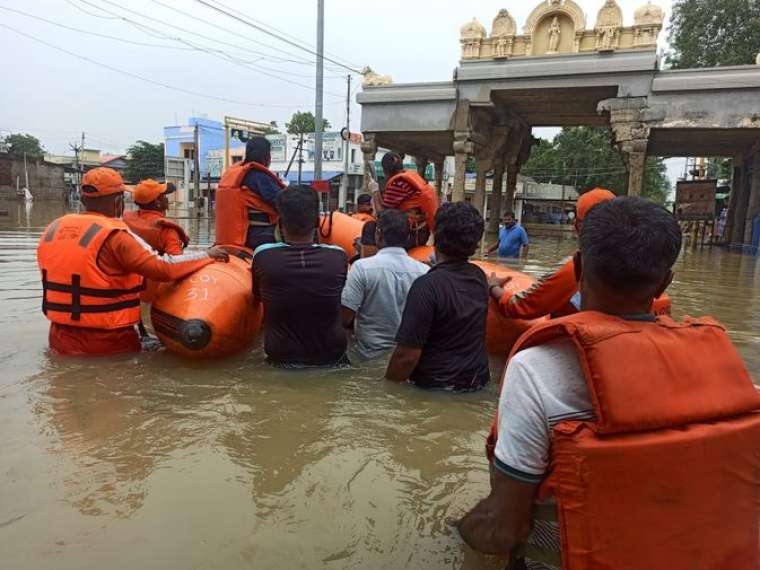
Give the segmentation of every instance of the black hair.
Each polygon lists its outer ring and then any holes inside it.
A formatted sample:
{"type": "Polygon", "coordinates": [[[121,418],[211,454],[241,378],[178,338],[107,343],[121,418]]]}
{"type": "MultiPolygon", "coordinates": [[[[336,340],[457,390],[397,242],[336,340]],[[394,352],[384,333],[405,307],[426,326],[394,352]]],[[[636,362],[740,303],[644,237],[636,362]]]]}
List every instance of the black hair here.
{"type": "Polygon", "coordinates": [[[294,185],[287,188],[278,194],[276,204],[282,226],[291,234],[304,235],[314,230],[319,213],[319,202],[316,192],[309,187],[301,185],[294,185]]]}
{"type": "Polygon", "coordinates": [[[383,245],[387,247],[405,247],[410,237],[410,231],[409,220],[407,214],[396,209],[388,209],[381,211],[377,219],[377,227],[382,238],[383,245]]]}
{"type": "Polygon", "coordinates": [[[244,162],[255,162],[266,165],[270,157],[271,145],[268,139],[263,136],[255,136],[246,143],[245,157],[244,162]]]}
{"type": "Polygon", "coordinates": [[[507,217],[511,217],[512,219],[516,219],[514,212],[510,211],[508,211],[503,214],[502,219],[507,217]]]}
{"type": "Polygon", "coordinates": [[[370,204],[372,200],[372,196],[369,194],[362,194],[357,197],[356,201],[357,205],[362,204],[370,204]]]}
{"type": "Polygon", "coordinates": [[[594,281],[619,292],[643,296],[656,294],[658,288],[664,281],[677,259],[681,249],[682,236],[680,228],[674,216],[664,208],[650,201],[636,197],[621,197],[595,205],[584,218],[580,238],[580,245],[584,272],[594,281]]]}
{"type": "Polygon", "coordinates": [[[478,211],[470,204],[463,202],[445,203],[439,208],[435,216],[435,230],[434,234],[436,249],[448,257],[456,259],[466,259],[475,253],[477,246],[483,235],[484,229],[484,220],[478,211]]]}
{"type": "Polygon", "coordinates": [[[403,170],[403,161],[402,157],[398,153],[392,152],[388,152],[382,157],[381,162],[382,167],[385,172],[395,173],[403,170]]]}
{"type": "Polygon", "coordinates": [[[365,246],[376,246],[376,238],[375,234],[377,223],[375,222],[366,222],[362,228],[361,240],[361,244],[365,246]]]}

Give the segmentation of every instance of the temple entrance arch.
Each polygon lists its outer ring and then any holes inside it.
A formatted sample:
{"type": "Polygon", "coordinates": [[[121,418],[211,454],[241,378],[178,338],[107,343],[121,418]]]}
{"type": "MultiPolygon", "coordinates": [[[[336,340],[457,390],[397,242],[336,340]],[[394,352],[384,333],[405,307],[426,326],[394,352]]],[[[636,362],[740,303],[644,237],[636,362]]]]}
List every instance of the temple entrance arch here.
{"type": "Polygon", "coordinates": [[[496,16],[490,33],[475,19],[461,29],[461,59],[451,82],[366,86],[356,99],[363,106],[362,129],[366,138],[365,157],[371,157],[378,145],[442,163],[446,157],[453,157],[452,199],[464,200],[465,166],[474,159],[479,174],[473,203],[480,208],[485,202],[484,178],[489,172],[513,180],[530,151],[532,127],[544,126],[608,126],[614,148],[619,151],[628,174],[627,193],[638,196],[642,190],[647,156],[731,156],[740,171],[734,180],[744,180],[731,203],[736,207],[733,241],[748,240],[747,225],[760,211],[760,65],[684,70],[660,70],[656,44],[663,21],[663,10],[649,2],[635,12],[632,26],[625,26],[616,0],[606,0],[598,14],[594,29],[587,29],[584,16],[573,0],[545,0],[534,10],[519,36],[513,18],[505,9],[496,16]],[[572,36],[572,48],[565,42],[572,36]]]}

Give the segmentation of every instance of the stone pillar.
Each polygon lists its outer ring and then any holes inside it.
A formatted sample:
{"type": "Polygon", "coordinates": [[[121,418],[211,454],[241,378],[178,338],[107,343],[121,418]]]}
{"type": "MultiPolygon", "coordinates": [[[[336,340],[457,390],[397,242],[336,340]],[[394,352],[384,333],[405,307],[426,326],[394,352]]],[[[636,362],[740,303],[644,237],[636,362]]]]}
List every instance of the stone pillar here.
{"type": "Polygon", "coordinates": [[[503,203],[502,210],[514,212],[514,201],[516,190],[517,179],[519,171],[519,166],[517,162],[509,164],[507,171],[507,176],[506,191],[503,203]]]}
{"type": "Polygon", "coordinates": [[[433,164],[434,164],[434,171],[435,178],[434,182],[439,199],[439,202],[443,202],[443,197],[445,193],[445,189],[443,187],[443,179],[444,159],[436,159],[433,164]]]}
{"type": "Polygon", "coordinates": [[[468,157],[473,153],[473,144],[469,139],[469,132],[455,132],[455,139],[453,144],[453,148],[455,159],[455,167],[454,180],[452,190],[452,202],[459,202],[464,201],[465,195],[465,180],[466,164],[468,157]]]}
{"type": "Polygon", "coordinates": [[[476,187],[475,192],[472,202],[472,205],[482,214],[484,213],[485,205],[487,174],[490,165],[488,161],[477,161],[476,187]]]}
{"type": "Polygon", "coordinates": [[[628,172],[628,194],[637,196],[641,194],[643,187],[646,158],[650,129],[648,124],[642,120],[647,103],[646,98],[633,97],[629,98],[609,99],[601,101],[598,106],[598,112],[609,113],[610,125],[613,143],[622,157],[628,172]]]}
{"type": "Polygon", "coordinates": [[[743,242],[749,200],[747,162],[744,158],[736,169],[732,189],[732,208],[729,213],[732,224],[731,231],[729,237],[729,244],[739,243],[743,242]]]}
{"type": "Polygon", "coordinates": [[[640,196],[643,188],[646,159],[647,157],[645,147],[644,150],[625,150],[625,145],[620,147],[624,157],[624,162],[628,172],[628,190],[627,192],[629,196],[640,196]]]}
{"type": "Polygon", "coordinates": [[[742,158],[736,155],[733,159],[732,186],[729,198],[728,210],[726,218],[725,239],[726,243],[730,244],[734,242],[734,230],[736,226],[737,214],[742,185],[741,181],[742,177],[742,158]]]}
{"type": "Polygon", "coordinates": [[[488,233],[498,233],[499,225],[501,219],[502,203],[503,180],[505,171],[505,164],[504,160],[497,160],[494,165],[493,178],[493,183],[491,195],[491,202],[489,212],[488,233]]]}
{"type": "Polygon", "coordinates": [[[745,244],[751,245],[753,234],[753,223],[754,219],[760,212],[760,150],[758,150],[748,160],[745,172],[749,173],[751,163],[751,175],[744,185],[747,195],[747,205],[745,219],[745,224],[743,240],[745,244]]]}
{"type": "Polygon", "coordinates": [[[362,193],[369,193],[369,182],[375,179],[375,157],[377,150],[377,145],[374,139],[374,135],[367,135],[361,145],[361,149],[363,154],[363,176],[362,193]]]}

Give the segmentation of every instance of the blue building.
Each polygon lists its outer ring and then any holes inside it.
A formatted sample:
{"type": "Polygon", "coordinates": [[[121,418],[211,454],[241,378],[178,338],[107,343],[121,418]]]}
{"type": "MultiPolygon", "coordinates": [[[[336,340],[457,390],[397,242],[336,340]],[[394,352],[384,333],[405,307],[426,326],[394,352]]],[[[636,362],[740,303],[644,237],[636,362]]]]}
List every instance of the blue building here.
{"type": "MultiPolygon", "coordinates": [[[[204,181],[209,173],[208,155],[210,151],[217,151],[225,148],[224,123],[204,118],[193,117],[189,119],[187,126],[169,126],[164,128],[165,150],[165,157],[172,158],[187,159],[191,160],[195,158],[195,130],[197,125],[199,146],[198,151],[200,179],[204,181]]],[[[230,138],[230,149],[242,148],[246,145],[235,138],[230,138]]]]}

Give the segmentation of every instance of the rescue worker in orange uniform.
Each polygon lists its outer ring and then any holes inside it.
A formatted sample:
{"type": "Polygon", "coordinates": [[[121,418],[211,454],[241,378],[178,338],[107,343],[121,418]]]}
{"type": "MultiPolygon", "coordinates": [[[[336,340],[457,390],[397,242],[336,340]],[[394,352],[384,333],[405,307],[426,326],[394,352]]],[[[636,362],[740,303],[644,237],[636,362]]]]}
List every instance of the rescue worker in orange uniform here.
{"type": "Polygon", "coordinates": [[[140,296],[145,278],[157,281],[173,281],[182,278],[215,261],[228,261],[228,254],[218,248],[176,256],[160,256],[143,240],[131,232],[122,219],[124,184],[121,175],[112,169],[100,167],[87,172],[82,180],[82,201],[86,212],[66,215],[53,221],[43,232],[38,246],[37,257],[42,278],[43,294],[42,310],[50,322],[49,343],[53,352],[62,355],[101,355],[140,351],[141,343],[135,327],[140,321],[140,296]]]}
{"type": "Polygon", "coordinates": [[[681,230],[671,213],[649,201],[627,196],[594,207],[584,221],[574,267],[582,295],[582,312],[532,327],[513,348],[502,384],[498,413],[489,440],[492,492],[457,523],[462,538],[477,551],[513,558],[510,568],[577,569],[613,568],[617,570],[760,568],[760,504],[757,500],[760,483],[760,395],[724,328],[710,318],[687,319],[682,322],[650,314],[651,302],[668,287],[681,245],[681,230]]]}
{"type": "Polygon", "coordinates": [[[362,194],[357,197],[357,211],[351,216],[363,222],[374,222],[376,219],[373,213],[372,200],[372,196],[369,194],[362,194]]]}
{"type": "MultiPolygon", "coordinates": [[[[189,238],[183,228],[176,223],[166,218],[165,214],[169,206],[168,195],[176,191],[173,184],[163,184],[151,179],[147,179],[140,182],[132,191],[133,200],[139,209],[135,211],[125,211],[122,218],[131,231],[140,237],[161,255],[180,255],[189,243],[189,238]]],[[[145,280],[145,289],[140,297],[143,303],[152,303],[158,288],[158,282],[145,280]]]]}
{"type": "MultiPolygon", "coordinates": [[[[489,291],[493,301],[497,304],[502,314],[508,318],[523,319],[535,319],[548,315],[556,317],[577,313],[580,306],[580,297],[575,276],[573,258],[569,258],[556,272],[542,276],[532,287],[520,292],[513,292],[504,287],[512,278],[499,278],[492,274],[489,280],[489,291]]],[[[575,226],[576,234],[580,234],[584,218],[591,209],[598,204],[615,199],[615,195],[607,189],[596,188],[582,194],[577,200],[575,226]]],[[[653,308],[654,314],[670,314],[672,304],[669,296],[665,295],[654,300],[653,308]]]]}
{"type": "Polygon", "coordinates": [[[286,185],[269,168],[271,161],[271,145],[264,136],[256,136],[247,142],[244,162],[233,165],[225,171],[220,181],[216,194],[216,245],[233,245],[253,250],[261,244],[279,242],[278,231],[279,216],[276,206],[276,198],[286,185]]]}
{"type": "Polygon", "coordinates": [[[435,189],[421,176],[417,172],[404,169],[402,156],[394,152],[389,152],[384,155],[381,162],[386,180],[385,188],[383,192],[376,191],[374,198],[375,210],[378,213],[384,209],[393,208],[406,212],[409,216],[410,222],[410,238],[406,249],[426,245],[434,229],[435,214],[438,209],[438,201],[435,189]]]}
{"type": "Polygon", "coordinates": [[[133,233],[138,235],[160,254],[180,255],[189,243],[189,238],[183,228],[176,223],[166,218],[166,212],[169,206],[168,195],[175,191],[174,185],[170,183],[160,183],[152,179],[147,179],[140,182],[132,192],[133,200],[139,209],[135,211],[124,211],[123,219],[133,233]]]}

